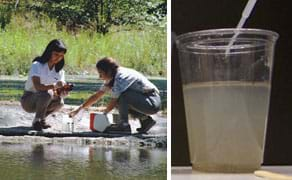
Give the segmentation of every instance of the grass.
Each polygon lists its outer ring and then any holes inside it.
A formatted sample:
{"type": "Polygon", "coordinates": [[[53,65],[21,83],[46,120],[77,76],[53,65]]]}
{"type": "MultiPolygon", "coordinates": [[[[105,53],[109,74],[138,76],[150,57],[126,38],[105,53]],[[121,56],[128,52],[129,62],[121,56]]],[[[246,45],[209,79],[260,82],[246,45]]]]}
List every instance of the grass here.
{"type": "MultiPolygon", "coordinates": [[[[0,89],[0,93],[2,97],[16,97],[22,95],[23,91],[24,90],[12,89],[0,89]]],[[[17,98],[13,98],[14,100],[17,98]]],[[[5,99],[8,100],[8,99],[9,98],[5,99]]]]}
{"type": "MultiPolygon", "coordinates": [[[[45,17],[37,18],[30,12],[22,16],[16,15],[12,17],[11,23],[7,26],[5,30],[0,30],[0,75],[14,75],[13,78],[20,74],[25,80],[33,59],[42,54],[49,41],[53,39],[62,39],[67,46],[68,51],[65,56],[66,63],[65,68],[66,74],[79,75],[86,77],[94,77],[89,83],[96,83],[97,75],[95,67],[96,60],[106,56],[110,56],[118,60],[118,64],[135,69],[146,75],[160,77],[165,80],[166,74],[166,27],[147,27],[143,30],[139,30],[129,27],[113,27],[107,35],[102,35],[89,30],[81,30],[76,33],[66,31],[65,28],[56,27],[55,21],[45,17]]],[[[0,100],[11,100],[18,101],[23,93],[23,82],[12,82],[7,81],[1,82],[0,91],[0,100]]],[[[65,103],[70,104],[80,104],[91,95],[95,92],[91,88],[90,90],[74,91],[65,99],[65,103]]],[[[108,100],[110,96],[107,96],[100,101],[96,105],[104,105],[108,100]]],[[[163,100],[164,110],[166,109],[166,96],[164,92],[163,100]]],[[[88,79],[86,78],[84,83],[88,83],[88,79]]],[[[165,86],[162,90],[167,91],[165,86]]]]}
{"type": "MultiPolygon", "coordinates": [[[[95,93],[91,91],[73,91],[64,99],[66,104],[70,104],[79,105],[82,103],[92,95],[95,93]]],[[[6,88],[4,89],[0,89],[0,100],[17,101],[19,101],[23,93],[23,90],[21,89],[6,88]]],[[[97,102],[95,106],[104,106],[110,97],[109,95],[105,95],[101,100],[97,102]]]]}
{"type": "Polygon", "coordinates": [[[105,35],[98,34],[89,30],[80,30],[80,32],[73,34],[64,30],[58,30],[54,21],[44,17],[37,19],[30,13],[25,16],[13,16],[11,22],[5,30],[0,31],[0,74],[5,75],[27,75],[32,59],[37,56],[41,55],[49,41],[56,38],[64,41],[68,48],[68,52],[65,56],[66,63],[65,70],[68,74],[96,74],[95,66],[96,60],[106,56],[110,56],[117,59],[120,65],[133,68],[147,75],[166,77],[166,28],[156,27],[148,27],[143,30],[125,30],[125,28],[114,28],[115,32],[112,31],[105,35]]]}
{"type": "MultiPolygon", "coordinates": [[[[99,81],[93,81],[91,80],[87,81],[83,79],[81,82],[79,78],[79,80],[75,78],[76,79],[72,80],[67,81],[72,83],[75,85],[73,89],[74,90],[70,92],[69,96],[65,97],[65,104],[78,105],[82,103],[92,95],[93,95],[96,90],[100,88],[101,82],[99,81]]],[[[15,80],[6,78],[1,78],[0,81],[0,100],[19,101],[23,93],[24,85],[24,79],[15,80]]],[[[166,80],[164,79],[150,79],[159,89],[161,91],[160,96],[161,94],[162,105],[161,109],[166,113],[167,107],[166,84],[166,80]]],[[[94,105],[97,106],[105,106],[108,102],[110,98],[110,94],[105,94],[105,96],[94,105]]]]}

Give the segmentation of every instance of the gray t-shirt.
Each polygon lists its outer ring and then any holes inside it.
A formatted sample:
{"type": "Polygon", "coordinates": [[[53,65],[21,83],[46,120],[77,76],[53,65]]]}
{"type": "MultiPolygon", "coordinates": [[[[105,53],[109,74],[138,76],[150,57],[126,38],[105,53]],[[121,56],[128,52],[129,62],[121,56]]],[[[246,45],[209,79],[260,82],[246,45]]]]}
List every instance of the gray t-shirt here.
{"type": "Polygon", "coordinates": [[[117,71],[117,73],[114,78],[115,78],[114,83],[112,88],[109,88],[106,84],[108,83],[106,82],[101,86],[100,90],[106,92],[111,91],[112,96],[113,98],[117,98],[125,91],[129,88],[136,91],[144,93],[145,92],[147,92],[151,90],[156,90],[154,91],[159,92],[156,86],[148,80],[145,76],[133,69],[123,67],[119,67],[117,71]]]}

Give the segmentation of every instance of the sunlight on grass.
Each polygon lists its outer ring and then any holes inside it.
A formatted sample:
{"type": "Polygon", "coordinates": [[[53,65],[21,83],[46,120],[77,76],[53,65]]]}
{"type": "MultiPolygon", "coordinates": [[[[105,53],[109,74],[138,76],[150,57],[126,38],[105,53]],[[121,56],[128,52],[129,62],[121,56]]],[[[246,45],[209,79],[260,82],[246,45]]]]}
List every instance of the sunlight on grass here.
{"type": "Polygon", "coordinates": [[[121,30],[103,35],[86,30],[81,30],[78,34],[73,34],[63,30],[57,32],[55,22],[49,19],[43,19],[37,20],[33,17],[28,18],[32,21],[28,21],[22,17],[15,15],[5,31],[0,31],[0,74],[10,75],[15,74],[19,74],[26,75],[34,57],[41,55],[49,41],[56,38],[64,41],[68,48],[68,52],[65,57],[66,63],[65,69],[68,74],[96,74],[95,66],[96,60],[106,56],[115,57],[120,65],[133,68],[147,75],[156,76],[166,76],[166,29],[149,27],[143,30],[121,30]]]}

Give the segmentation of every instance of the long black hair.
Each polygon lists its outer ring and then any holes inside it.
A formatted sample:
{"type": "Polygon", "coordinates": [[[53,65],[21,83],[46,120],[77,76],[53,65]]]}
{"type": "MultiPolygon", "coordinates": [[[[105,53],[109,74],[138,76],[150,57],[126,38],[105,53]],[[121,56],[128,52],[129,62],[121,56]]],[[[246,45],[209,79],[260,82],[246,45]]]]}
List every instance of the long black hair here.
{"type": "Polygon", "coordinates": [[[111,76],[113,78],[109,81],[111,82],[108,82],[107,86],[112,87],[114,83],[115,76],[117,72],[117,70],[119,66],[115,60],[113,58],[109,57],[105,57],[101,59],[96,63],[96,68],[99,70],[101,70],[106,73],[106,74],[111,76]]]}
{"type": "MultiPolygon", "coordinates": [[[[67,49],[65,45],[62,41],[58,39],[53,39],[55,40],[50,41],[42,55],[35,58],[32,62],[37,61],[43,64],[49,61],[51,57],[53,51],[60,52],[64,52],[64,54],[66,53],[67,49]]],[[[55,63],[55,68],[56,72],[59,72],[63,67],[65,63],[65,59],[63,57],[63,59],[56,64],[55,63]]]]}

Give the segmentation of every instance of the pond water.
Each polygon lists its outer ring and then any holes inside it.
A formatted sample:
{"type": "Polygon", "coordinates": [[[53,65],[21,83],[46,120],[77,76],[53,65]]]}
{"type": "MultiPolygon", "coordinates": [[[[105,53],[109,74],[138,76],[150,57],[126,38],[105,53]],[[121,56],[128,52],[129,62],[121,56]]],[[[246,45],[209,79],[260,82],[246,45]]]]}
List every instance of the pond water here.
{"type": "MultiPolygon", "coordinates": [[[[156,125],[149,131],[149,135],[155,137],[151,139],[141,139],[130,136],[118,138],[89,138],[88,143],[80,143],[88,141],[77,137],[71,138],[50,138],[31,136],[0,136],[0,179],[11,180],[84,180],[114,180],[118,179],[127,180],[127,179],[134,180],[164,180],[167,176],[167,161],[166,140],[167,124],[166,117],[158,114],[153,117],[156,121],[156,125]],[[159,148],[155,148],[156,144],[162,142],[164,145],[159,148]]],[[[23,111],[19,103],[11,102],[0,102],[0,129],[5,129],[21,127],[30,127],[34,114],[27,113],[23,111]]],[[[67,113],[75,107],[67,106],[47,118],[48,123],[52,125],[48,132],[59,133],[64,132],[63,127],[68,121],[68,117],[67,113]]],[[[85,112],[82,121],[76,124],[76,131],[89,131],[89,112],[85,112]]],[[[136,128],[140,126],[139,122],[134,120],[129,120],[134,133],[136,128]]]]}
{"type": "Polygon", "coordinates": [[[0,179],[14,179],[37,180],[62,179],[75,180],[114,179],[141,179],[155,180],[166,179],[167,159],[166,149],[152,148],[113,147],[108,147],[93,145],[58,144],[16,144],[2,143],[0,146],[0,179]]]}

